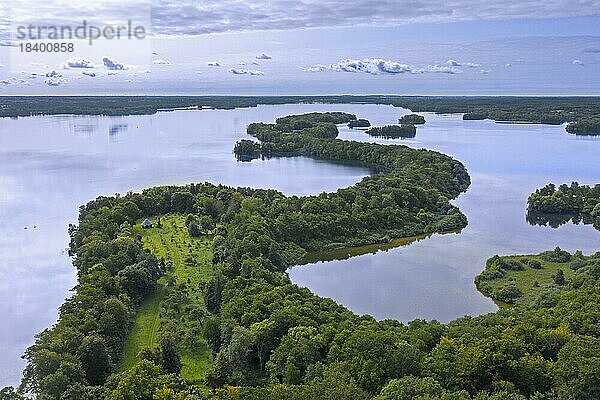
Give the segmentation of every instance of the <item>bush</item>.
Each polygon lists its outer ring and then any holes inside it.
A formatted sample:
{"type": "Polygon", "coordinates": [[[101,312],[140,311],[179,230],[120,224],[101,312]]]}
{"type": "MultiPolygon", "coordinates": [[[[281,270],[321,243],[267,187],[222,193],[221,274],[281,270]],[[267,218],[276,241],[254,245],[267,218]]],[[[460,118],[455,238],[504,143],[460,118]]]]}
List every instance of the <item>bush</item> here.
{"type": "Polygon", "coordinates": [[[493,295],[494,299],[501,301],[505,303],[512,304],[519,298],[523,296],[522,292],[515,286],[506,286],[501,288],[494,291],[493,295]]]}
{"type": "Polygon", "coordinates": [[[540,270],[538,269],[542,269],[542,265],[538,260],[532,259],[533,260],[529,260],[528,265],[530,268],[540,270]]]}
{"type": "Polygon", "coordinates": [[[571,261],[571,254],[563,250],[559,248],[561,247],[556,247],[553,251],[549,251],[542,254],[543,257],[545,261],[556,263],[567,263],[567,262],[571,261]]]}

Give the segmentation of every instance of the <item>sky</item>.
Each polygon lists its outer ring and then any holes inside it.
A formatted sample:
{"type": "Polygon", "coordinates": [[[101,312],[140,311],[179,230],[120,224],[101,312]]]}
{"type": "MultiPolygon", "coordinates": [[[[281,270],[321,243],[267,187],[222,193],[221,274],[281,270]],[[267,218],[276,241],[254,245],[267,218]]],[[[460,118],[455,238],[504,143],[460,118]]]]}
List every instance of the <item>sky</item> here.
{"type": "Polygon", "coordinates": [[[259,95],[298,94],[332,94],[515,95],[600,95],[600,0],[539,1],[527,0],[519,2],[448,0],[392,0],[372,1],[312,0],[296,1],[282,0],[124,1],[110,0],[89,2],[0,0],[0,94],[255,94],[259,95]],[[129,23],[144,30],[144,38],[130,39],[61,40],[47,36],[51,27],[79,28],[85,22],[88,28],[111,29],[129,23]],[[72,52],[24,51],[22,47],[38,43],[73,43],[72,52]],[[47,27],[39,41],[17,36],[29,28],[47,27]]]}

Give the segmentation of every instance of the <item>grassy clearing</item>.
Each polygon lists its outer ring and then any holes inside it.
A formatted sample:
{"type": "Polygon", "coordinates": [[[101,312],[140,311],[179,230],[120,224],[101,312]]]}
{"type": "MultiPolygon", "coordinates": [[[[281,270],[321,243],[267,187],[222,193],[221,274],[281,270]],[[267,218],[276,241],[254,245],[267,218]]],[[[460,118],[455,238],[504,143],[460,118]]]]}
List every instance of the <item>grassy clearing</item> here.
{"type": "MultiPolygon", "coordinates": [[[[192,305],[200,307],[205,310],[203,296],[196,290],[201,282],[209,280],[212,275],[212,254],[209,237],[191,238],[185,225],[185,217],[180,215],[167,215],[161,217],[158,225],[159,218],[153,219],[155,227],[151,229],[143,229],[136,227],[141,234],[144,247],[149,249],[157,258],[172,262],[172,267],[158,280],[158,290],[143,303],[135,318],[134,324],[125,346],[121,370],[129,368],[138,361],[137,355],[143,347],[157,345],[161,324],[166,322],[166,317],[161,317],[161,311],[165,304],[165,285],[168,280],[173,280],[178,284],[185,284],[189,289],[185,297],[185,305],[192,305]]],[[[193,351],[185,349],[180,349],[181,360],[183,365],[181,376],[194,381],[202,380],[211,363],[210,349],[202,339],[198,348],[193,351]]],[[[185,320],[185,314],[176,316],[185,320]]]]}
{"type": "Polygon", "coordinates": [[[523,266],[524,270],[504,270],[504,276],[494,279],[482,281],[478,286],[480,291],[492,298],[501,307],[512,306],[499,299],[497,295],[502,288],[515,287],[520,291],[522,295],[514,300],[514,304],[525,305],[532,305],[545,293],[558,292],[563,286],[556,284],[554,278],[558,271],[562,269],[566,282],[570,281],[576,274],[570,267],[569,262],[563,263],[557,263],[545,261],[543,257],[539,256],[521,255],[501,257],[507,261],[519,261],[523,266]],[[539,262],[541,266],[539,269],[533,268],[529,265],[529,260],[535,260],[539,262]]]}

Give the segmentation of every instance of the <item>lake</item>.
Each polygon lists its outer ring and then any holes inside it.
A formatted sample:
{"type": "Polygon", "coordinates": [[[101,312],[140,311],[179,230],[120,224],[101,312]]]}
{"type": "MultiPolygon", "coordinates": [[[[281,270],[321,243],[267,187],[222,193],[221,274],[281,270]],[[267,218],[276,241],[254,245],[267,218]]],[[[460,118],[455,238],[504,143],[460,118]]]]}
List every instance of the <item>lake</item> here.
{"type": "MultiPolygon", "coordinates": [[[[232,151],[235,142],[245,136],[246,124],[257,121],[270,122],[281,115],[318,111],[346,111],[371,120],[376,125],[393,123],[408,110],[376,105],[286,105],[230,110],[179,111],[146,116],[109,117],[95,116],[61,116],[0,119],[0,320],[0,386],[17,384],[24,364],[19,357],[37,334],[57,319],[57,310],[76,282],[75,272],[65,251],[68,243],[67,224],[77,222],[78,206],[100,195],[110,195],[163,184],[180,184],[205,181],[230,185],[278,189],[287,194],[314,194],[351,185],[370,173],[367,169],[300,158],[257,160],[250,163],[237,163],[232,151]]],[[[469,217],[469,226],[459,234],[435,235],[404,246],[380,251],[375,248],[363,249],[368,253],[350,258],[314,263],[295,267],[288,271],[292,280],[322,296],[330,297],[358,313],[369,313],[379,319],[392,318],[407,321],[415,318],[436,319],[445,322],[466,314],[476,315],[496,310],[495,304],[476,291],[472,278],[482,270],[485,259],[493,255],[537,252],[558,246],[571,250],[580,249],[587,253],[600,249],[600,234],[591,227],[567,224],[558,229],[528,225],[524,218],[528,193],[550,181],[592,183],[600,182],[600,138],[582,138],[568,135],[561,126],[495,124],[491,121],[462,121],[460,115],[426,115],[427,124],[419,127],[415,140],[380,140],[346,128],[341,129],[341,139],[395,143],[438,150],[463,161],[472,177],[472,186],[454,202],[469,217]]]]}

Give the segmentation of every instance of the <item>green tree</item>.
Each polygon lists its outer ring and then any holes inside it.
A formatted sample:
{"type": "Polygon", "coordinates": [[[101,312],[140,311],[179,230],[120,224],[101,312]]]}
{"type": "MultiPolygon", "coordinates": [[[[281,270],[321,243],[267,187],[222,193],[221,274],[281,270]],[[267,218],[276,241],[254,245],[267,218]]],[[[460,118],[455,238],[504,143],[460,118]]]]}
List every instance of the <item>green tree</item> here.
{"type": "Polygon", "coordinates": [[[92,385],[99,385],[103,384],[105,380],[111,372],[111,359],[109,354],[109,350],[103,337],[97,334],[93,334],[84,338],[79,351],[79,358],[84,371],[87,382],[92,385]]]}

